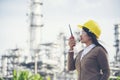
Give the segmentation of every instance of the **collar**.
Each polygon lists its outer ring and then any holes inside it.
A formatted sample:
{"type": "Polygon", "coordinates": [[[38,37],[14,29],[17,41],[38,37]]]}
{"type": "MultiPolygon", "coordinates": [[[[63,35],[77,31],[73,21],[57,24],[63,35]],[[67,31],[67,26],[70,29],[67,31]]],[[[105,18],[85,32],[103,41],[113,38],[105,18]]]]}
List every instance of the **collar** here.
{"type": "Polygon", "coordinates": [[[84,49],[82,53],[81,58],[81,60],[84,56],[85,55],[93,48],[97,45],[94,44],[92,44],[90,45],[85,48],[84,49]]]}
{"type": "Polygon", "coordinates": [[[95,48],[95,44],[92,44],[84,48],[84,50],[88,50],[93,48],[94,46],[95,48]]]}

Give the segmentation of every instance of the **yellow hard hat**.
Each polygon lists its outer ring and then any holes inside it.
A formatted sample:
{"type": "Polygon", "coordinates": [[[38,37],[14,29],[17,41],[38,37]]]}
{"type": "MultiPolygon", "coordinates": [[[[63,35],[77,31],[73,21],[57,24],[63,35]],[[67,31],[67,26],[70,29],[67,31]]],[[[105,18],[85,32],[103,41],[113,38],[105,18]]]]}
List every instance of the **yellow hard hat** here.
{"type": "Polygon", "coordinates": [[[91,32],[95,34],[97,38],[99,38],[101,33],[101,30],[98,24],[93,20],[90,20],[86,22],[85,21],[84,25],[78,25],[79,28],[83,28],[84,27],[88,28],[91,32]]]}

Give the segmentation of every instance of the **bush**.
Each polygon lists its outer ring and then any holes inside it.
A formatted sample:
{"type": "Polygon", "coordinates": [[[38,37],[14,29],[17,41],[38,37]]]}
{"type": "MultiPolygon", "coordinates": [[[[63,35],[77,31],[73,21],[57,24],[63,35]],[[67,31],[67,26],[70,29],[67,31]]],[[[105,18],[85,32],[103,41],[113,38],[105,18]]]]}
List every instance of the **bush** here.
{"type": "Polygon", "coordinates": [[[4,79],[0,77],[0,80],[4,80],[4,79]]]}
{"type": "Polygon", "coordinates": [[[13,72],[13,79],[11,80],[43,80],[43,77],[39,74],[32,74],[31,72],[27,71],[18,71],[18,73],[15,69],[13,72]]]}
{"type": "Polygon", "coordinates": [[[120,76],[119,77],[118,75],[117,80],[120,80],[120,76]]]}

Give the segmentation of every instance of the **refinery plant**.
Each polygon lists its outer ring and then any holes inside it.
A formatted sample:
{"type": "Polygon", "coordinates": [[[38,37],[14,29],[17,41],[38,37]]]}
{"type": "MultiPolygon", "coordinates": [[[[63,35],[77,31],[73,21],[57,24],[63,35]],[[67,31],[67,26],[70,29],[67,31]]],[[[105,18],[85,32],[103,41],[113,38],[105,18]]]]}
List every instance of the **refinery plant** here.
{"type": "MultiPolygon", "coordinates": [[[[55,42],[41,43],[42,37],[42,28],[43,30],[45,23],[41,20],[43,20],[44,15],[42,12],[42,6],[45,4],[40,0],[31,0],[30,4],[29,13],[26,15],[30,18],[29,25],[29,44],[27,49],[22,49],[18,47],[16,47],[13,49],[7,49],[0,57],[0,77],[4,79],[5,80],[11,80],[13,76],[13,71],[15,70],[17,71],[22,70],[26,70],[34,74],[40,74],[43,78],[43,80],[76,80],[77,78],[76,74],[78,73],[76,71],[72,72],[69,72],[67,69],[67,59],[68,45],[68,41],[67,37],[64,32],[62,32],[58,34],[58,38],[55,42]],[[21,54],[29,53],[29,55],[21,55],[21,54]]],[[[114,46],[116,52],[113,53],[115,53],[114,60],[113,62],[110,62],[111,78],[111,80],[116,80],[117,77],[120,76],[120,24],[115,24],[114,26],[113,24],[114,30],[114,41],[115,41],[113,46],[114,46]]],[[[77,40],[79,40],[79,32],[75,31],[77,32],[74,32],[77,40]]],[[[80,48],[82,48],[84,46],[81,44],[80,48]]]]}

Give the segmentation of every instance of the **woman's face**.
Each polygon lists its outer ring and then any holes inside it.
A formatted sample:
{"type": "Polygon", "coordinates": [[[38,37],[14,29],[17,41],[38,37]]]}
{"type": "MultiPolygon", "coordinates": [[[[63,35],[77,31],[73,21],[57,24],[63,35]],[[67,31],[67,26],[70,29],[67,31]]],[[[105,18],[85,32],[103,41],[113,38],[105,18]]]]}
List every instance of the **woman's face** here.
{"type": "Polygon", "coordinates": [[[80,36],[81,42],[82,43],[86,43],[90,41],[91,39],[88,35],[83,29],[80,36]]]}

